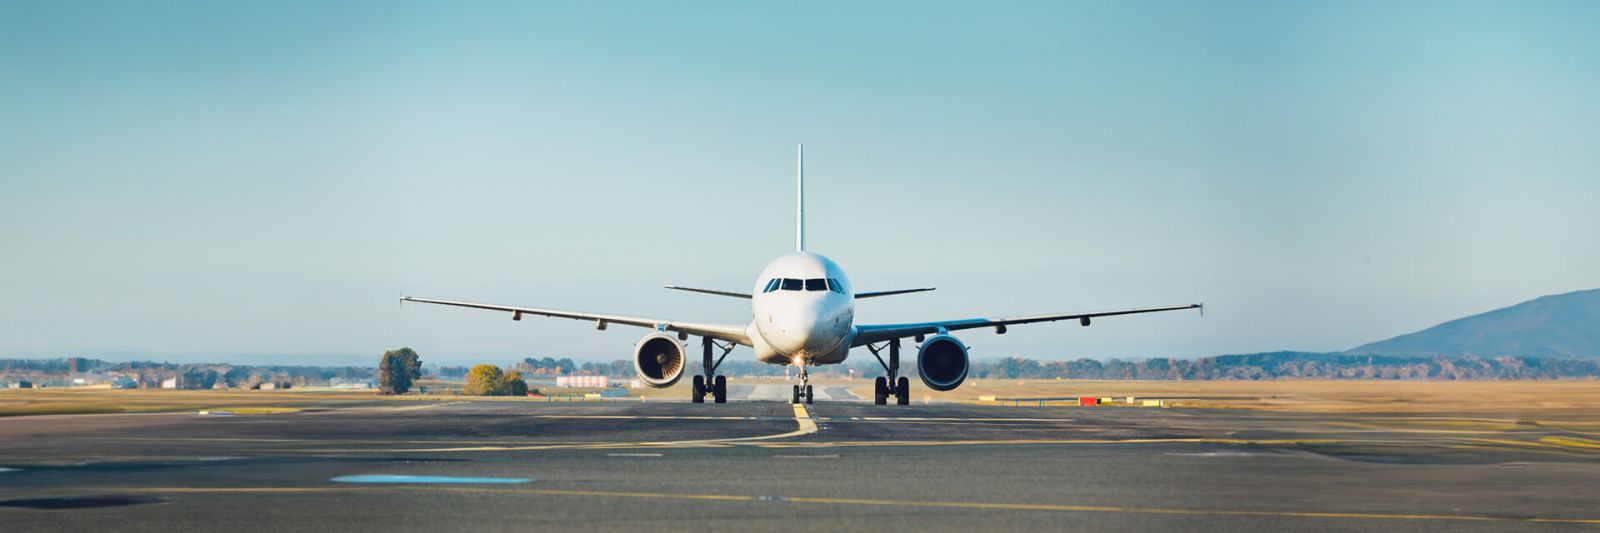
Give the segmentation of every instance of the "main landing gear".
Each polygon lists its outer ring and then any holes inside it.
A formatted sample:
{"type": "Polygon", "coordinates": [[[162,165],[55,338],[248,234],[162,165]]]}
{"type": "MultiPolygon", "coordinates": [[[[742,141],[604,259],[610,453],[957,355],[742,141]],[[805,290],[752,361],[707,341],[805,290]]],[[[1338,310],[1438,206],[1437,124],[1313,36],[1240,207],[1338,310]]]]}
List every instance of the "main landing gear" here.
{"type": "Polygon", "coordinates": [[[805,364],[797,365],[799,368],[799,374],[802,384],[793,386],[792,393],[791,403],[796,404],[802,403],[809,404],[813,404],[814,397],[813,392],[813,388],[809,383],[809,377],[805,364]]]}
{"type": "Polygon", "coordinates": [[[882,348],[870,344],[866,345],[886,371],[888,377],[879,377],[875,379],[874,396],[874,403],[878,405],[886,405],[888,396],[895,396],[897,405],[908,405],[910,401],[909,388],[909,381],[907,377],[899,376],[899,361],[900,339],[893,339],[887,342],[889,350],[889,359],[886,363],[880,354],[882,348]]]}
{"type": "Polygon", "coordinates": [[[714,403],[722,404],[727,402],[727,381],[726,376],[716,374],[716,370],[720,365],[722,361],[734,348],[733,343],[721,344],[709,337],[705,337],[702,342],[703,348],[703,374],[693,376],[693,389],[691,399],[692,403],[704,403],[707,395],[713,396],[714,403]],[[713,361],[713,346],[723,349],[722,355],[713,361]]]}

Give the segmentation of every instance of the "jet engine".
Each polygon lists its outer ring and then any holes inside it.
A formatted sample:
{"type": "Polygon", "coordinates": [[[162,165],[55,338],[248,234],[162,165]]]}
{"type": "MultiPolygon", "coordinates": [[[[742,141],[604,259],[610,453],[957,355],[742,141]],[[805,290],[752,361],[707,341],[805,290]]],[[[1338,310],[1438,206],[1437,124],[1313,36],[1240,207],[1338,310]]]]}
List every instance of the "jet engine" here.
{"type": "Polygon", "coordinates": [[[917,364],[921,380],[929,388],[938,391],[948,391],[959,387],[967,377],[969,368],[967,347],[957,338],[947,335],[935,335],[925,340],[918,349],[917,364]]]}
{"type": "Polygon", "coordinates": [[[666,388],[676,383],[684,373],[687,360],[687,353],[683,345],[678,342],[674,335],[662,332],[657,332],[646,336],[637,343],[634,353],[635,372],[643,383],[654,388],[666,388]]]}

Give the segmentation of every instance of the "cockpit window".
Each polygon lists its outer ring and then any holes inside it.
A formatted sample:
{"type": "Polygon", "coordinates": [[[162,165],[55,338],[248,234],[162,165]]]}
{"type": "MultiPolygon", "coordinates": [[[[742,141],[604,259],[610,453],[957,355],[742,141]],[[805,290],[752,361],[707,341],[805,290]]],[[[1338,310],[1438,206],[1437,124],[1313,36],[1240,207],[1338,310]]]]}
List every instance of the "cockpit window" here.
{"type": "Polygon", "coordinates": [[[805,280],[805,290],[810,291],[826,291],[828,288],[825,279],[819,278],[805,280]]]}
{"type": "Polygon", "coordinates": [[[787,291],[798,291],[802,290],[804,282],[800,279],[783,278],[781,282],[781,289],[787,291]]]}
{"type": "Polygon", "coordinates": [[[844,294],[845,292],[841,284],[835,279],[831,278],[827,278],[827,282],[829,290],[840,294],[844,294]]]}
{"type": "Polygon", "coordinates": [[[772,278],[766,285],[762,292],[765,293],[769,293],[777,289],[780,282],[780,278],[772,278]]]}

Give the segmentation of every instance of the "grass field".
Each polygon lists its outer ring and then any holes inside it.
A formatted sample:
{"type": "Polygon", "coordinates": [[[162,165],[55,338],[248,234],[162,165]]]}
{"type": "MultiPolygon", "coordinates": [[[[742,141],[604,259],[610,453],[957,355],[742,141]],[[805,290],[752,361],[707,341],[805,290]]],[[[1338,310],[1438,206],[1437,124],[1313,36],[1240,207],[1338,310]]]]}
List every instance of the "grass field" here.
{"type": "MultiPolygon", "coordinates": [[[[1040,399],[1066,399],[1084,396],[1162,400],[1168,406],[1252,409],[1304,412],[1355,413],[1416,413],[1477,412],[1490,413],[1600,411],[1600,380],[1524,381],[1340,381],[1306,380],[1251,381],[1129,381],[972,379],[955,391],[932,392],[912,379],[914,401],[973,401],[992,396],[1004,403],[1034,404],[1040,399]]],[[[461,400],[466,398],[452,394],[381,396],[371,391],[320,391],[310,390],[242,391],[60,389],[0,390],[0,416],[63,414],[163,412],[204,410],[251,414],[313,409],[344,408],[392,405],[396,402],[461,400]]],[[[654,399],[688,399],[690,382],[686,379],[667,389],[631,389],[628,394],[643,401],[654,399]]],[[[812,382],[819,386],[846,386],[860,398],[872,398],[871,379],[819,379],[812,382]]],[[[734,383],[788,385],[796,382],[773,378],[734,378],[734,383]]],[[[556,400],[581,399],[585,389],[550,389],[543,392],[565,396],[556,400]]],[[[499,398],[495,401],[551,401],[546,398],[499,398]]]]}

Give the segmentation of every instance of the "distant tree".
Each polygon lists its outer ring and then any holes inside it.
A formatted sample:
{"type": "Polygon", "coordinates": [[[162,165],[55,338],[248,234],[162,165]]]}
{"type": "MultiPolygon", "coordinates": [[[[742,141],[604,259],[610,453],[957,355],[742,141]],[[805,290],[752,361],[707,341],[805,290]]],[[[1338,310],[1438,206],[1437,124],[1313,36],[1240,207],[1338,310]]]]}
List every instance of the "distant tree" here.
{"type": "Polygon", "coordinates": [[[504,373],[501,389],[503,394],[513,396],[527,396],[529,389],[520,372],[511,370],[504,373]]]}
{"type": "Polygon", "coordinates": [[[473,366],[468,373],[467,380],[464,390],[464,394],[485,396],[500,395],[504,394],[505,381],[503,372],[499,367],[487,364],[473,366]]]}
{"type": "Polygon", "coordinates": [[[409,391],[414,383],[421,375],[421,363],[419,355],[407,346],[396,350],[391,350],[384,353],[379,366],[379,386],[381,394],[403,394],[409,391]]]}
{"type": "Polygon", "coordinates": [[[569,358],[563,358],[558,361],[557,362],[556,366],[559,373],[563,375],[569,375],[574,373],[577,367],[574,361],[569,358]]]}

